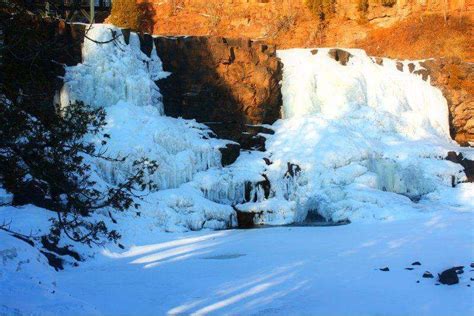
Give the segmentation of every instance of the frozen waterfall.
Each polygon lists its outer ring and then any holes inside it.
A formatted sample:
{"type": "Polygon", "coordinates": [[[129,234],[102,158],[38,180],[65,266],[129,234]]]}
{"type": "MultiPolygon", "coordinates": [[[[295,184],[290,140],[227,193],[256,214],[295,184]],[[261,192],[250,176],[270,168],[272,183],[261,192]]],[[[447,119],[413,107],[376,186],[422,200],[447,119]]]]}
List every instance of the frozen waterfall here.
{"type": "MultiPolygon", "coordinates": [[[[462,148],[450,139],[447,104],[440,91],[415,74],[398,70],[395,61],[386,58],[381,66],[360,50],[347,50],[351,55],[345,66],[330,57],[328,49],[296,49],[277,51],[284,65],[282,87],[283,100],[282,119],[268,127],[276,133],[267,136],[265,152],[243,151],[235,163],[221,167],[219,148],[225,146],[227,141],[211,138],[207,127],[192,120],[176,119],[164,116],[160,92],[154,81],[166,76],[154,47],[150,58],[141,52],[138,35],[131,33],[129,45],[120,36],[110,44],[97,44],[86,39],[83,48],[83,63],[66,69],[65,82],[60,98],[63,107],[76,100],[107,108],[107,131],[112,136],[106,147],[109,154],[129,157],[126,163],[94,162],[100,178],[109,183],[116,183],[130,170],[133,159],[145,156],[159,162],[159,171],[152,177],[161,189],[147,196],[141,210],[156,219],[154,224],[168,231],[228,228],[236,225],[235,210],[256,213],[255,224],[285,224],[302,221],[311,213],[316,213],[331,221],[349,220],[358,221],[395,219],[448,208],[463,211],[472,209],[473,185],[462,181],[466,179],[462,166],[444,159],[449,151],[463,152],[467,156],[474,156],[471,149],[462,148]]],[[[94,25],[88,36],[98,41],[105,42],[121,33],[120,29],[107,25],[94,25]]],[[[416,70],[421,68],[420,63],[414,62],[416,70]]]]}

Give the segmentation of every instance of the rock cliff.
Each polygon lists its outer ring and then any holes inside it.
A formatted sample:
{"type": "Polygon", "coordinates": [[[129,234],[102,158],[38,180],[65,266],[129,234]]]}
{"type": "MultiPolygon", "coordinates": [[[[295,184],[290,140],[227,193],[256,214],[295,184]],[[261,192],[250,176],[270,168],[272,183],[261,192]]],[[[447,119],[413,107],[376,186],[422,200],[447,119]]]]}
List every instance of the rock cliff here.
{"type": "Polygon", "coordinates": [[[452,138],[462,145],[474,144],[474,64],[461,61],[459,58],[440,58],[423,61],[421,65],[427,69],[426,75],[430,75],[431,84],[436,86],[440,89],[447,100],[450,114],[450,129],[452,138]]]}
{"type": "Polygon", "coordinates": [[[264,43],[241,38],[233,39],[218,37],[197,37],[158,37],[154,38],[156,50],[162,60],[164,70],[172,73],[169,77],[158,82],[163,98],[166,114],[171,116],[188,118],[203,122],[211,123],[210,125],[219,136],[227,137],[238,141],[242,132],[247,129],[246,124],[271,124],[279,118],[282,101],[280,82],[282,78],[282,64],[276,56],[275,48],[264,43]]]}

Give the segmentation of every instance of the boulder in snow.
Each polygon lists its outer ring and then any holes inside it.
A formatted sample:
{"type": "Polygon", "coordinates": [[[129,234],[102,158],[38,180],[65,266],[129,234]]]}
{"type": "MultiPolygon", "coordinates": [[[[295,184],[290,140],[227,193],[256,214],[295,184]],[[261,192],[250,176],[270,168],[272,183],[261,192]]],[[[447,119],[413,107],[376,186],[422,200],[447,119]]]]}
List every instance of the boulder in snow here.
{"type": "Polygon", "coordinates": [[[448,285],[453,285],[459,283],[459,279],[457,273],[457,271],[459,267],[454,267],[444,271],[440,274],[438,274],[439,280],[440,283],[448,285]]]}

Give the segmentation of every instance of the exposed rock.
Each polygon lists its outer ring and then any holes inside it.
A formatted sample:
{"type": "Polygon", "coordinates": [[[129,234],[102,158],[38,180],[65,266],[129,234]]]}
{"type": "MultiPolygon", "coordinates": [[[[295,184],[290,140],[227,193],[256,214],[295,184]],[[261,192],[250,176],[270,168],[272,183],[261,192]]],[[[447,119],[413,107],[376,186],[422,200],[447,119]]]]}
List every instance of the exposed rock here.
{"type": "Polygon", "coordinates": [[[273,162],[268,158],[264,157],[263,160],[265,161],[266,165],[271,165],[273,162]]]}
{"type": "Polygon", "coordinates": [[[427,81],[429,77],[429,71],[425,69],[419,69],[415,71],[412,73],[419,75],[421,75],[422,80],[427,81]]]}
{"type": "Polygon", "coordinates": [[[9,95],[11,91],[17,91],[21,86],[23,102],[33,102],[36,109],[40,109],[45,117],[55,112],[54,103],[56,93],[63,85],[63,77],[65,73],[65,65],[73,66],[81,62],[81,45],[84,37],[86,25],[68,24],[63,21],[32,15],[28,15],[23,19],[13,19],[8,23],[2,23],[2,27],[5,44],[13,43],[7,49],[3,49],[0,53],[3,65],[0,74],[0,78],[5,87],[2,91],[8,99],[17,96],[9,95]],[[26,57],[24,52],[35,52],[34,58],[26,57]],[[25,36],[29,31],[34,32],[33,36],[25,36]],[[24,29],[26,25],[30,30],[24,29]]]}
{"type": "Polygon", "coordinates": [[[316,55],[318,53],[318,49],[313,49],[310,51],[312,55],[316,55]]]}
{"type": "Polygon", "coordinates": [[[453,268],[457,274],[463,274],[464,272],[464,266],[461,266],[453,268]]]}
{"type": "Polygon", "coordinates": [[[234,208],[237,214],[237,219],[238,227],[240,228],[247,229],[255,227],[254,221],[254,217],[261,214],[261,212],[259,213],[251,212],[247,212],[241,211],[235,208],[234,208]]]}
{"type": "Polygon", "coordinates": [[[122,35],[124,38],[124,40],[126,44],[129,44],[129,42],[131,30],[126,28],[122,28],[121,31],[122,31],[122,35]]]}
{"type": "Polygon", "coordinates": [[[386,272],[390,271],[388,267],[383,267],[385,268],[381,268],[378,270],[385,272],[386,272]]]}
{"type": "Polygon", "coordinates": [[[296,164],[295,164],[288,162],[287,165],[287,170],[285,173],[284,177],[294,177],[299,175],[301,171],[301,168],[296,164]]]}
{"type": "Polygon", "coordinates": [[[257,202],[258,198],[256,190],[252,189],[257,188],[263,191],[265,199],[266,198],[268,198],[270,194],[271,188],[271,184],[268,178],[265,174],[262,174],[263,180],[256,183],[249,182],[245,182],[245,190],[244,197],[246,202],[257,202]]]}
{"type": "Polygon", "coordinates": [[[353,55],[346,51],[341,49],[336,48],[334,49],[330,49],[328,53],[330,57],[334,59],[340,63],[340,64],[345,66],[349,60],[352,56],[353,55]]]}
{"type": "Polygon", "coordinates": [[[426,271],[423,275],[422,277],[425,278],[434,278],[434,276],[428,271],[426,271]]]}
{"type": "MultiPolygon", "coordinates": [[[[452,138],[462,145],[467,146],[474,143],[474,63],[464,62],[457,58],[440,58],[438,59],[431,59],[420,63],[425,69],[426,75],[429,75],[431,84],[437,87],[442,91],[448,102],[450,117],[450,130],[452,138]]],[[[419,71],[414,72],[419,74],[419,71]]]]}
{"type": "MultiPolygon", "coordinates": [[[[167,115],[192,119],[205,123],[216,122],[232,125],[233,132],[240,134],[244,130],[245,124],[253,124],[274,123],[280,116],[280,109],[282,102],[280,83],[282,79],[282,64],[276,56],[275,48],[261,42],[257,42],[244,38],[233,39],[218,37],[196,36],[198,37],[154,37],[157,52],[162,60],[164,70],[173,73],[169,77],[157,82],[162,93],[165,111],[167,115]]],[[[218,136],[222,137],[221,130],[214,130],[218,136]]]]}
{"type": "Polygon", "coordinates": [[[268,198],[270,194],[271,188],[271,184],[268,178],[265,174],[262,174],[264,180],[261,181],[257,183],[257,187],[259,187],[263,190],[265,198],[268,199],[268,198]]]}
{"type": "Polygon", "coordinates": [[[409,271],[414,270],[414,268],[408,267],[409,268],[405,268],[405,270],[411,270],[409,271]]]}
{"type": "Polygon", "coordinates": [[[375,57],[375,63],[379,65],[383,65],[383,58],[377,57],[375,57]]]}
{"type": "Polygon", "coordinates": [[[396,67],[399,71],[403,72],[404,68],[404,66],[402,62],[397,61],[396,63],[396,67]]]}
{"type": "Polygon", "coordinates": [[[412,266],[421,266],[421,263],[418,261],[414,262],[413,261],[412,266]]]}
{"type": "Polygon", "coordinates": [[[221,162],[222,166],[226,166],[231,164],[236,161],[236,160],[239,156],[240,152],[240,145],[231,143],[232,144],[226,144],[226,147],[222,148],[218,148],[221,153],[221,162]]]}
{"type": "Polygon", "coordinates": [[[468,183],[469,182],[474,182],[474,161],[469,160],[463,157],[462,153],[458,154],[456,152],[450,151],[447,156],[446,159],[452,162],[460,164],[464,167],[464,171],[466,175],[468,183]]]}
{"type": "Polygon", "coordinates": [[[144,33],[146,34],[142,34],[139,36],[140,40],[140,47],[141,51],[145,53],[148,57],[150,57],[152,52],[153,46],[153,38],[150,34],[144,33]]]}
{"type": "Polygon", "coordinates": [[[455,268],[451,268],[444,271],[440,274],[438,274],[439,278],[439,282],[442,284],[451,285],[459,283],[459,279],[457,274],[455,268]]]}
{"type": "Polygon", "coordinates": [[[266,139],[262,134],[273,134],[274,132],[270,129],[259,126],[251,126],[246,124],[234,123],[226,123],[215,122],[211,123],[207,123],[207,124],[215,134],[219,136],[220,138],[229,139],[236,142],[240,144],[242,150],[254,150],[265,151],[265,143],[266,139]]]}

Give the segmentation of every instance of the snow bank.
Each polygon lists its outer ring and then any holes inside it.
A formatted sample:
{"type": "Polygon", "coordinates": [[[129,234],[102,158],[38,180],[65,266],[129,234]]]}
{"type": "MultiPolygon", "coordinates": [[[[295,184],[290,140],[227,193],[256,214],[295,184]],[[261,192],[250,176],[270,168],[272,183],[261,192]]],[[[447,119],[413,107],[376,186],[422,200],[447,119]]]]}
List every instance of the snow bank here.
{"type": "Polygon", "coordinates": [[[0,188],[0,205],[5,205],[11,203],[14,196],[1,187],[0,188]]]}
{"type": "Polygon", "coordinates": [[[0,229],[0,284],[0,314],[11,315],[36,314],[47,314],[43,311],[48,311],[48,314],[83,314],[98,315],[97,311],[86,303],[73,298],[69,293],[57,288],[56,276],[53,268],[48,265],[46,258],[38,249],[0,229]]]}

